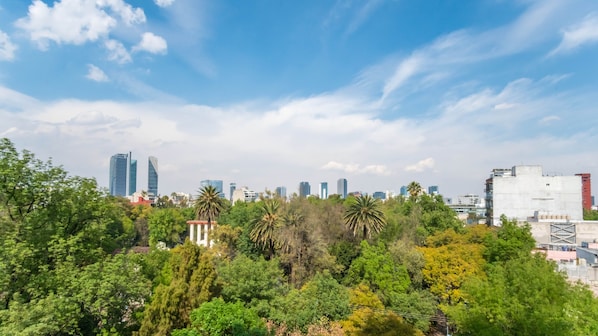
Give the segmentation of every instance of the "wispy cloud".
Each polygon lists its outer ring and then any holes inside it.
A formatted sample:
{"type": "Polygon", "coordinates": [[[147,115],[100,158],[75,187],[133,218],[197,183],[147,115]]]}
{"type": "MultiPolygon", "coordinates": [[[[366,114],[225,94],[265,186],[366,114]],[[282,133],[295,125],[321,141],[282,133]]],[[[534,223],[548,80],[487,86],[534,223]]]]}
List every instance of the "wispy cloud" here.
{"type": "Polygon", "coordinates": [[[175,0],[154,0],[155,4],[160,7],[167,7],[171,5],[172,5],[175,0]]]}
{"type": "Polygon", "coordinates": [[[0,61],[9,61],[14,59],[15,52],[17,49],[17,45],[13,44],[10,38],[7,34],[0,30],[0,61]]]}
{"type": "Polygon", "coordinates": [[[577,49],[586,44],[594,43],[598,42],[598,15],[596,12],[592,12],[585,17],[582,22],[570,26],[562,31],[562,39],[559,45],[549,53],[549,57],[558,54],[571,52],[576,49],[577,49]]]}
{"type": "Polygon", "coordinates": [[[115,40],[109,39],[104,42],[104,46],[108,53],[108,60],[116,62],[120,64],[130,63],[132,60],[131,56],[122,43],[115,40]]]}
{"type": "Polygon", "coordinates": [[[87,78],[93,81],[100,82],[106,82],[110,80],[104,71],[98,67],[92,64],[88,64],[88,72],[86,76],[86,78],[87,78]]]}
{"type": "Polygon", "coordinates": [[[154,54],[166,54],[167,50],[167,43],[165,39],[160,36],[154,34],[150,32],[145,32],[147,33],[142,34],[142,38],[138,45],[133,47],[132,51],[145,51],[154,54]]]}
{"type": "Polygon", "coordinates": [[[553,123],[561,120],[561,118],[557,116],[553,115],[548,116],[544,117],[539,121],[540,124],[545,125],[553,123]]]}

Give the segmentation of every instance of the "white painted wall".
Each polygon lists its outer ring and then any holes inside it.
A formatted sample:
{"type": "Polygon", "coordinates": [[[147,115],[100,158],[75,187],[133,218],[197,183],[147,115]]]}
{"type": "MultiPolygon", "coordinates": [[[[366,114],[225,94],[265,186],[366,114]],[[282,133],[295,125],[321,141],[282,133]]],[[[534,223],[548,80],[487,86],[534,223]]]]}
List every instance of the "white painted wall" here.
{"type": "Polygon", "coordinates": [[[495,224],[500,223],[500,217],[503,213],[510,219],[516,219],[520,221],[524,221],[533,216],[537,212],[543,215],[556,215],[569,216],[569,220],[583,220],[581,187],[581,176],[543,176],[541,166],[514,166],[512,175],[493,176],[493,220],[495,224]]]}

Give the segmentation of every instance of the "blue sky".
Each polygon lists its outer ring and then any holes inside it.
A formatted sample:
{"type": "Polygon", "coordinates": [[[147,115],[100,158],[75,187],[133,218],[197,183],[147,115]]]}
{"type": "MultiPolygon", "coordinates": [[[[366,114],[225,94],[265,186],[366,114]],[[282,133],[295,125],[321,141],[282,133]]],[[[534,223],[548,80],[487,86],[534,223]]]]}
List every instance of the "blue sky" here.
{"type": "Polygon", "coordinates": [[[107,186],[109,158],[112,154],[131,151],[140,162],[138,185],[146,189],[147,156],[159,157],[161,194],[179,191],[195,193],[202,179],[220,179],[260,191],[282,185],[295,192],[300,181],[309,181],[314,191],[319,181],[334,186],[337,178],[347,177],[350,191],[395,190],[415,179],[424,186],[437,185],[445,196],[483,192],[483,183],[492,168],[506,168],[520,164],[542,164],[546,173],[572,174],[586,171],[598,177],[598,107],[598,2],[590,0],[370,1],[319,1],[87,0],[35,1],[5,0],[0,3],[0,136],[9,138],[17,145],[64,166],[72,174],[96,177],[100,185],[107,186]]]}

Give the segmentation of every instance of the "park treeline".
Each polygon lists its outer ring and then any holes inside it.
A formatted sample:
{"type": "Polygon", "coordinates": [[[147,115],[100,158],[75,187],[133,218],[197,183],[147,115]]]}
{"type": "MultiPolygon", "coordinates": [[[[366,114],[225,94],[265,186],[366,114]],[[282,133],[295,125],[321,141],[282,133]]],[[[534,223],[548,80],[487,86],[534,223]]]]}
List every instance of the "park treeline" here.
{"type": "Polygon", "coordinates": [[[155,207],[131,204],[127,199],[109,196],[93,179],[69,175],[62,167],[37,159],[29,150],[19,151],[9,139],[0,140],[0,335],[170,335],[179,336],[212,335],[430,335],[447,332],[456,335],[598,335],[598,302],[589,289],[581,284],[569,282],[541,253],[532,253],[535,244],[528,227],[504,220],[500,229],[480,225],[465,227],[438,196],[425,195],[417,183],[410,184],[409,196],[380,201],[367,196],[341,198],[333,194],[329,199],[291,197],[287,202],[267,193],[258,202],[229,204],[211,186],[200,190],[192,206],[176,206],[166,197],[160,197],[155,207]],[[214,222],[213,246],[208,249],[188,242],[186,220],[199,219],[214,222]]]}

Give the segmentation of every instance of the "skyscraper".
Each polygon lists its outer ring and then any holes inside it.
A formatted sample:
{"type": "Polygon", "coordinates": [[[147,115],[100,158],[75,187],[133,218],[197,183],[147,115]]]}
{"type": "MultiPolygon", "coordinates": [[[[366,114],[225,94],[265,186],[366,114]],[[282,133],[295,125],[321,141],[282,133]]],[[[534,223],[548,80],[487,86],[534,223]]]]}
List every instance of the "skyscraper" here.
{"type": "Polygon", "coordinates": [[[148,195],[151,200],[155,199],[158,194],[158,158],[151,156],[148,159],[148,195]]]}
{"type": "Polygon", "coordinates": [[[432,185],[434,186],[429,186],[428,189],[428,194],[431,195],[435,195],[439,194],[439,190],[438,186],[432,185]]]}
{"type": "Polygon", "coordinates": [[[202,189],[207,186],[211,186],[215,188],[219,194],[220,198],[224,198],[223,185],[223,181],[221,180],[203,180],[201,181],[200,182],[200,188],[202,189]]]}
{"type": "Polygon", "coordinates": [[[286,187],[282,186],[278,186],[280,187],[276,187],[275,192],[275,194],[279,197],[286,199],[287,194],[286,191],[286,187]]]}
{"type": "Polygon", "coordinates": [[[301,181],[299,187],[299,196],[301,197],[305,197],[309,196],[311,192],[311,188],[309,182],[301,181]]]}
{"type": "Polygon", "coordinates": [[[327,199],[328,197],[328,186],[327,182],[321,182],[319,188],[319,195],[320,199],[327,199]]]}
{"type": "Polygon", "coordinates": [[[337,181],[337,194],[339,194],[341,198],[345,199],[347,196],[347,179],[343,178],[342,178],[337,181]]]}
{"type": "Polygon", "coordinates": [[[408,196],[408,193],[407,186],[401,186],[400,191],[400,195],[402,196],[406,196],[404,197],[408,196]]]}
{"type": "Polygon", "coordinates": [[[133,160],[132,158],[132,154],[133,153],[129,152],[129,164],[128,195],[131,195],[137,191],[136,181],[137,179],[137,160],[133,160]]]}
{"type": "Polygon", "coordinates": [[[117,196],[127,196],[127,174],[128,154],[116,154],[111,157],[110,163],[110,167],[109,186],[110,195],[117,196]]]}
{"type": "Polygon", "coordinates": [[[233,195],[235,190],[236,190],[236,184],[235,182],[231,182],[229,185],[229,200],[232,202],[233,195]]]}

